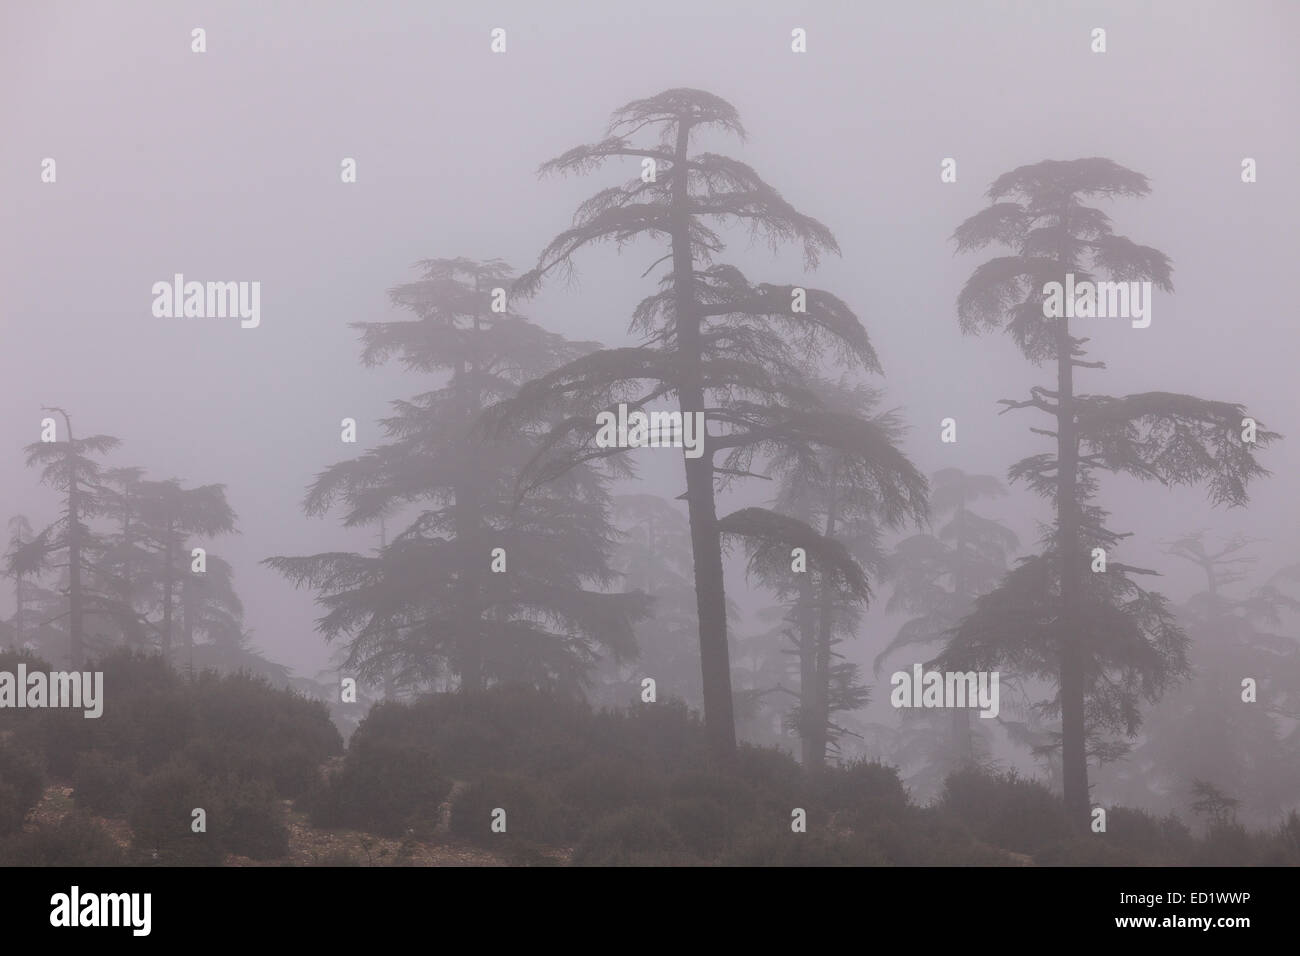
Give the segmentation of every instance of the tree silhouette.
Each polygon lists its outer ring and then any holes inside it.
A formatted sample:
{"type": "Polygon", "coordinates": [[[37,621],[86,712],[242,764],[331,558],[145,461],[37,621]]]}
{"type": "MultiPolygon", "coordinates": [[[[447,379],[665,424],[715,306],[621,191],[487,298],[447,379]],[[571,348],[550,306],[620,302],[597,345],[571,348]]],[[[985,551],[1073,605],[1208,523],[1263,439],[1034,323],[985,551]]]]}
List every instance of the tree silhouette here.
{"type": "MultiPolygon", "coordinates": [[[[587,172],[614,158],[640,161],[642,175],[623,185],[602,189],[579,207],[574,222],[542,251],[537,266],[514,286],[517,294],[532,294],[549,275],[571,273],[575,254],[591,245],[613,241],[619,247],[641,236],[666,244],[667,250],[645,273],[669,263],[658,290],[637,306],[630,327],[643,344],[588,354],[525,386],[516,400],[499,410],[500,421],[532,408],[576,401],[583,410],[555,427],[525,476],[526,487],[544,483],[579,463],[619,455],[624,449],[599,447],[594,413],[625,401],[632,410],[672,400],[682,415],[704,415],[707,425],[700,456],[683,456],[697,608],[706,733],[715,756],[726,762],[735,756],[735,733],[722,554],[724,534],[790,549],[793,535],[816,547],[817,534],[804,523],[753,507],[719,518],[715,499],[732,481],[751,476],[754,459],[792,444],[844,451],[852,480],[871,481],[907,466],[878,427],[826,410],[805,385],[803,371],[815,356],[875,371],[880,367],[865,330],[843,301],[822,290],[751,283],[738,269],[714,261],[726,244],[716,228],[739,223],[775,247],[791,241],[800,243],[810,269],[824,252],[839,252],[827,227],[797,211],[744,162],[714,153],[691,151],[692,137],[708,129],[745,137],[735,107],[713,94],[693,89],[672,89],[617,109],[602,142],[577,147],[542,166],[541,173],[587,172]]],[[[902,514],[918,504],[904,496],[883,503],[886,510],[902,514]]],[[[853,562],[843,554],[845,575],[861,580],[853,562]]]]}
{"type": "MultiPolygon", "coordinates": [[[[1007,663],[1017,671],[1054,680],[1058,691],[1050,706],[1061,715],[1065,809],[1073,825],[1083,828],[1088,816],[1088,739],[1111,729],[1134,734],[1140,722],[1139,702],[1152,701],[1186,672],[1186,639],[1160,595],[1139,588],[1133,576],[1150,572],[1108,561],[1105,573],[1087,573],[1087,558],[1097,547],[1109,553],[1126,535],[1104,528],[1106,512],[1094,503],[1100,470],[1171,485],[1206,483],[1213,504],[1244,505],[1248,481],[1267,473],[1254,459],[1242,405],[1157,391],[1118,397],[1080,393],[1074,383],[1077,369],[1104,369],[1104,363],[1084,359],[1086,338],[1073,336],[1067,311],[1058,318],[1046,318],[1047,283],[1107,276],[1113,281],[1147,281],[1164,292],[1172,291],[1170,262],[1163,253],[1113,233],[1108,215],[1082,199],[1140,197],[1150,192],[1147,178],[1106,159],[1095,158],[1024,165],[1002,176],[989,189],[990,206],[961,223],[953,237],[960,252],[1000,243],[1014,251],[977,267],[956,303],[961,330],[969,335],[994,330],[1007,332],[1031,363],[1055,362],[1053,387],[1033,387],[1027,400],[1002,400],[1005,410],[1031,408],[1050,416],[1053,428],[1033,430],[1054,440],[1056,452],[1030,456],[1014,466],[1009,474],[1051,502],[1055,512],[1041,555],[1025,560],[997,590],[981,598],[944,654],[949,665],[1007,663]]],[[[1278,436],[1259,427],[1254,444],[1265,445],[1278,436]]]]}
{"type": "Polygon", "coordinates": [[[97,576],[120,610],[115,622],[122,641],[128,648],[143,649],[153,643],[148,632],[158,635],[158,626],[147,617],[161,607],[163,573],[160,553],[152,545],[147,527],[141,517],[138,491],[145,471],[137,467],[118,467],[105,470],[102,480],[104,491],[104,516],[117,521],[117,530],[105,535],[105,548],[95,568],[97,576]]]}
{"type": "MultiPolygon", "coordinates": [[[[206,538],[235,531],[236,516],[227,502],[224,485],[217,484],[185,489],[177,478],[163,481],[140,480],[133,488],[134,503],[146,536],[158,557],[161,591],[161,622],[159,626],[161,650],[166,660],[171,661],[175,619],[177,583],[193,573],[190,569],[189,537],[197,536],[206,538]]],[[[192,635],[186,632],[187,661],[192,661],[192,635]]]]}
{"type": "MultiPolygon", "coordinates": [[[[901,611],[916,615],[902,625],[897,635],[875,659],[874,668],[877,673],[886,657],[905,647],[939,643],[972,609],[974,598],[993,589],[1007,570],[1009,552],[1018,546],[1018,537],[1001,523],[978,514],[968,506],[981,498],[997,498],[1007,493],[995,476],[969,474],[957,468],[946,468],[931,476],[930,510],[933,518],[948,517],[935,534],[917,534],[898,543],[890,554],[886,572],[893,588],[885,609],[891,613],[901,611]]],[[[953,710],[944,771],[958,770],[977,761],[969,708],[953,710]]],[[[904,718],[928,722],[933,716],[923,711],[904,714],[904,718]]]]}
{"type": "Polygon", "coordinates": [[[1128,788],[1129,802],[1167,798],[1197,779],[1228,787],[1240,798],[1243,810],[1259,822],[1271,820],[1300,799],[1300,735],[1293,733],[1300,706],[1300,642],[1279,632],[1284,616],[1300,610],[1300,603],[1287,593],[1284,573],[1238,598],[1232,592],[1256,562],[1247,550],[1253,541],[1239,534],[1214,542],[1205,531],[1194,531],[1168,544],[1165,551],[1200,568],[1206,585],[1179,610],[1191,642],[1192,679],[1164,697],[1144,721],[1143,739],[1133,750],[1132,767],[1116,768],[1110,786],[1128,788]],[[1243,700],[1243,677],[1255,681],[1255,701],[1243,700]]]}
{"type": "Polygon", "coordinates": [[[654,600],[652,614],[636,624],[636,661],[603,655],[596,679],[600,702],[615,707],[640,697],[639,677],[653,677],[659,695],[678,697],[696,709],[702,706],[698,660],[698,627],[691,572],[690,533],[685,514],[671,502],[656,495],[639,493],[614,496],[614,521],[622,533],[612,557],[612,565],[622,576],[625,590],[642,592],[654,600]]]}
{"type": "Polygon", "coordinates": [[[10,533],[9,548],[5,556],[5,575],[14,578],[15,611],[12,621],[14,632],[13,642],[16,647],[22,647],[28,635],[27,618],[33,580],[45,570],[45,543],[38,539],[27,516],[19,514],[10,518],[8,525],[10,533]]]}
{"type": "Polygon", "coordinates": [[[205,642],[224,652],[226,657],[237,658],[243,653],[251,654],[243,626],[243,605],[235,589],[232,566],[218,555],[207,553],[205,570],[203,574],[185,573],[181,578],[180,610],[183,641],[186,651],[186,665],[191,675],[195,668],[195,651],[201,635],[205,642]]]}
{"type": "Polygon", "coordinates": [[[423,278],[391,290],[392,302],[417,314],[414,320],[355,324],[362,332],[363,362],[373,367],[396,355],[409,371],[450,374],[443,386],[394,404],[394,415],[381,423],[389,440],[359,457],[333,466],[316,478],[304,502],[307,514],[318,515],[341,503],[346,527],[375,523],[414,504],[426,507],[374,557],[342,552],[266,560],[296,583],[319,589],[318,602],[328,611],[317,623],[326,640],[347,640],[347,665],[367,681],[413,686],[455,675],[463,689],[478,689],[491,682],[523,681],[577,691],[585,682],[598,646],[629,654],[633,647],[633,625],[647,610],[644,595],[605,593],[617,578],[609,563],[614,541],[605,479],[590,469],[576,469],[559,482],[518,499],[515,494],[519,467],[534,451],[536,430],[548,426],[546,419],[519,423],[496,441],[487,441],[478,421],[486,405],[513,396],[518,384],[591,349],[589,344],[570,342],[505,309],[502,291],[513,276],[504,262],[439,259],[422,261],[423,278]],[[497,553],[505,573],[491,572],[497,553]]]}
{"type": "MultiPolygon", "coordinates": [[[[93,571],[95,555],[103,550],[104,543],[85,522],[105,508],[101,466],[91,457],[107,453],[120,445],[119,439],[103,434],[80,439],[74,437],[69,414],[60,407],[45,408],[63,416],[66,436],[64,441],[32,443],[25,448],[27,466],[42,465],[41,482],[64,494],[64,503],[59,518],[38,536],[44,550],[39,560],[66,572],[66,587],[62,590],[67,600],[69,667],[79,669],[84,661],[86,638],[85,624],[88,606],[106,609],[112,603],[107,597],[87,591],[84,578],[93,571]],[[60,563],[54,563],[54,552],[62,552],[66,559],[60,563]]],[[[38,555],[28,554],[29,559],[37,560],[38,555]]]]}
{"type": "MultiPolygon", "coordinates": [[[[860,709],[869,701],[869,692],[861,680],[858,667],[834,651],[835,646],[856,633],[870,590],[844,589],[836,572],[811,561],[807,573],[792,573],[789,559],[774,553],[772,562],[760,568],[763,580],[787,602],[788,636],[799,658],[799,697],[792,718],[801,741],[801,761],[811,770],[825,765],[828,747],[836,749],[845,729],[835,722],[835,715],[860,709]]],[[[922,518],[921,508],[877,516],[879,502],[884,496],[924,503],[927,483],[898,450],[896,461],[903,466],[876,476],[891,485],[883,490],[874,482],[863,482],[846,467],[846,455],[838,449],[814,448],[791,443],[773,455],[772,472],[781,477],[775,510],[816,527],[826,538],[838,541],[867,574],[883,571],[883,555],[880,545],[881,524],[896,528],[903,517],[922,518]]],[[[812,388],[825,409],[871,424],[896,450],[904,429],[896,414],[876,412],[881,393],[865,385],[812,380],[812,388]]]]}

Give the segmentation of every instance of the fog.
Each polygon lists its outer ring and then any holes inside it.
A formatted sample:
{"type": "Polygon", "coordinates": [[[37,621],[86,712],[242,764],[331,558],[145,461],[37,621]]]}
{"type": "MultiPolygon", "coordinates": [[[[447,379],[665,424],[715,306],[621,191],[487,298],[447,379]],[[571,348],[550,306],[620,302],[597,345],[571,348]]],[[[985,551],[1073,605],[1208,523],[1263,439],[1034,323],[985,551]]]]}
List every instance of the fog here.
{"type": "MultiPolygon", "coordinates": [[[[709,132],[696,147],[738,156],[795,206],[833,231],[841,251],[807,273],[796,244],[773,251],[738,227],[724,230],[725,260],[756,281],[824,287],[848,303],[868,331],[885,373],[871,379],[909,428],[899,447],[925,475],[947,467],[1005,479],[1012,462],[1050,449],[1030,411],[1000,415],[999,399],[1026,399],[1032,385],[1053,385],[1056,365],[1031,366],[1006,334],[962,335],[955,303],[965,281],[993,252],[955,253],[953,230],[988,204],[988,186],[1004,172],[1042,160],[1104,157],[1149,177],[1149,197],[1096,201],[1120,233],[1171,257],[1174,293],[1156,293],[1150,326],[1084,318],[1075,329],[1106,370],[1077,369],[1078,393],[1177,392],[1237,403],[1282,438],[1257,456],[1272,475],[1251,483],[1247,507],[1212,507],[1203,486],[1173,488],[1106,474],[1098,492],[1127,564],[1162,572],[1150,584],[1178,605],[1205,586],[1198,569],[1163,553],[1170,540],[1203,528],[1217,541],[1245,535],[1259,570],[1248,586],[1300,559],[1297,343],[1294,302],[1285,286],[1297,255],[1300,62],[1292,55],[1300,11],[1293,3],[805,3],[664,1],[657,3],[8,3],[0,17],[0,324],[0,477],[6,516],[25,513],[38,530],[57,518],[61,499],[23,459],[51,405],[69,410],[77,437],[102,433],[123,439],[104,464],[141,466],[150,478],[224,484],[240,530],[205,545],[229,561],[257,650],[302,676],[337,682],[313,593],[259,562],[270,556],[376,549],[379,531],[302,513],[307,486],[325,469],[380,443],[390,402],[428,390],[443,379],[401,370],[399,361],[363,368],[355,323],[402,319],[387,290],[417,279],[419,259],[502,259],[522,274],[592,192],[638,174],[630,159],[587,174],[538,178],[538,165],[578,144],[598,141],[616,107],[675,87],[706,90],[732,103],[747,128],[746,142],[709,132]],[[261,282],[260,325],[242,329],[238,318],[156,318],[151,287],[179,272],[188,279],[261,282]],[[341,419],[356,419],[357,444],[340,442],[341,419]],[[507,52],[490,52],[492,28],[507,30],[507,52]],[[791,29],[806,29],[807,53],[791,52],[791,29]],[[957,442],[940,441],[942,420],[956,418],[957,442]],[[193,28],[206,30],[206,53],[191,52],[193,28]],[[356,159],[356,183],[341,182],[343,159],[356,159]],[[956,182],[940,181],[943,159],[956,159],[956,182]],[[1105,54],[1089,48],[1095,27],[1106,29],[1105,54]],[[1258,181],[1241,181],[1245,157],[1257,161],[1258,181]],[[57,160],[57,181],[42,182],[44,158],[57,160]]],[[[664,252],[657,241],[581,251],[572,281],[554,278],[515,309],[549,331],[611,347],[636,345],[629,316],[656,280],[642,275],[664,252]]],[[[1051,504],[1008,482],[1009,495],[977,506],[1020,536],[1012,559],[1034,553],[1051,504]]],[[[873,583],[877,596],[842,652],[866,671],[906,617],[883,612],[887,587],[873,583]]],[[[676,498],[686,491],[678,455],[634,452],[640,477],[612,489],[676,498]]],[[[743,548],[727,551],[726,591],[742,612],[732,634],[777,600],[747,574],[743,548]]],[[[773,484],[755,479],[719,496],[719,514],[772,501],[773,484]]],[[[893,721],[885,673],[876,677],[869,720],[893,721]]],[[[14,612],[13,588],[0,588],[0,617],[14,612]]],[[[1006,747],[1003,763],[1033,766],[1006,747]]]]}

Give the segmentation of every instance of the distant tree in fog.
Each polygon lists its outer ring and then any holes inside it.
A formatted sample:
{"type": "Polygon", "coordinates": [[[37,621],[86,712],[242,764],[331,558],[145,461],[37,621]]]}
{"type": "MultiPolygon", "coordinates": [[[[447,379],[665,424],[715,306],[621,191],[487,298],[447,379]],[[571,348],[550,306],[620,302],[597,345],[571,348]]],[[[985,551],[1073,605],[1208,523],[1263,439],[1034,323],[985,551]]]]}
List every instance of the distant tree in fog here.
{"type": "Polygon", "coordinates": [[[392,302],[416,316],[401,321],[361,323],[363,364],[374,367],[396,356],[408,370],[447,377],[428,391],[393,403],[394,414],[381,422],[387,440],[355,458],[330,466],[311,486],[304,505],[308,515],[320,515],[341,504],[346,527],[373,524],[415,506],[415,517],[373,556],[340,552],[303,557],[273,557],[266,561],[297,584],[313,587],[325,612],[317,627],[326,639],[347,641],[346,665],[368,682],[395,680],[398,686],[425,686],[451,675],[467,690],[505,681],[523,681],[576,693],[584,685],[601,646],[623,655],[632,651],[634,622],[646,613],[647,601],[640,593],[608,593],[617,578],[610,562],[614,543],[605,478],[589,468],[576,469],[557,482],[519,498],[515,494],[520,465],[533,453],[537,433],[551,423],[532,414],[490,441],[479,424],[486,406],[514,396],[519,384],[594,348],[591,344],[569,342],[504,307],[503,291],[513,275],[499,260],[437,259],[421,262],[422,278],[391,290],[392,302]]]}
{"type": "Polygon", "coordinates": [[[1032,430],[1051,439],[1056,450],[1022,459],[1009,472],[1051,503],[1055,512],[1040,555],[1024,560],[996,590],[980,598],[940,660],[950,669],[995,669],[998,665],[1054,682],[1058,692],[1048,706],[1061,717],[1065,809],[1073,826],[1086,827],[1089,807],[1088,742],[1097,756],[1114,755],[1115,746],[1101,738],[1110,731],[1133,736],[1141,723],[1141,702],[1153,702],[1187,673],[1187,639],[1163,597],[1139,586],[1134,578],[1152,571],[1119,564],[1112,554],[1126,535],[1104,527],[1107,512],[1095,503],[1099,470],[1171,485],[1206,483],[1213,504],[1244,505],[1249,481],[1266,474],[1253,453],[1279,436],[1258,426],[1252,442],[1245,440],[1244,406],[1160,391],[1113,397],[1079,391],[1076,373],[1106,367],[1084,357],[1087,339],[1073,334],[1069,309],[1048,308],[1059,288],[1079,288],[1101,276],[1120,283],[1145,282],[1164,292],[1172,291],[1170,260],[1162,253],[1114,233],[1107,213],[1083,203],[1084,199],[1141,197],[1150,192],[1147,178],[1104,158],[1067,161],[1046,161],[1016,169],[995,180],[988,192],[990,206],[961,223],[953,237],[960,252],[997,244],[1013,251],[981,264],[962,288],[957,305],[960,327],[965,334],[1005,331],[1032,364],[1052,363],[1056,373],[1050,385],[1033,387],[1025,400],[1003,400],[1006,410],[1030,408],[1048,415],[1048,428],[1032,430]],[[1092,573],[1099,550],[1105,555],[1105,573],[1092,573]]]}
{"type": "Polygon", "coordinates": [[[80,668],[85,660],[87,614],[97,609],[107,609],[112,599],[86,587],[86,578],[93,573],[95,557],[103,551],[104,541],[86,522],[105,511],[106,501],[102,466],[94,459],[120,446],[120,440],[107,434],[75,439],[69,414],[60,408],[48,408],[63,417],[64,435],[62,440],[36,442],[25,447],[27,466],[41,466],[41,481],[61,493],[63,500],[59,517],[38,535],[40,552],[29,551],[24,557],[62,573],[64,579],[58,589],[66,600],[66,611],[57,616],[67,618],[67,664],[74,669],[80,668]]]}
{"type": "MultiPolygon", "coordinates": [[[[979,514],[969,506],[982,498],[997,498],[1007,494],[1003,484],[992,475],[969,474],[957,468],[945,468],[931,476],[930,512],[933,519],[944,519],[934,533],[914,535],[896,544],[886,562],[886,575],[893,588],[885,610],[913,614],[874,662],[877,673],[886,657],[903,648],[940,644],[973,608],[974,598],[993,589],[1007,570],[1009,553],[1019,545],[1018,537],[1002,523],[979,514]]],[[[978,762],[970,709],[956,708],[948,721],[947,746],[932,748],[945,773],[978,762]]],[[[935,715],[921,711],[904,713],[904,718],[932,722],[935,715]]]]}

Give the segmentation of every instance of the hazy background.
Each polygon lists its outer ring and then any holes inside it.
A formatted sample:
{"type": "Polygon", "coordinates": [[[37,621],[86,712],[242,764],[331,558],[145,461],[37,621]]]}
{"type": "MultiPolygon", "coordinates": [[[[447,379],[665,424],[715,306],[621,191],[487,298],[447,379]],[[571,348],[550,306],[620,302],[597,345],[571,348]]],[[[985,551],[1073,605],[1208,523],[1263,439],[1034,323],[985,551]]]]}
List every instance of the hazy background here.
{"type": "MultiPolygon", "coordinates": [[[[67,407],[78,434],[111,433],[125,442],[107,463],[143,465],[153,477],[226,484],[243,533],[210,545],[232,562],[254,640],[266,654],[311,677],[328,663],[311,598],[256,562],[269,555],[374,547],[376,535],[301,516],[302,492],[318,471],[377,442],[388,401],[427,387],[396,369],[362,370],[351,322],[397,318],[385,290],[416,277],[411,264],[424,257],[504,258],[522,272],[587,195],[637,170],[538,182],[536,165],[576,144],[600,138],[612,109],[676,85],[704,88],[734,103],[751,134],[747,145],[725,144],[801,209],[833,229],[844,252],[805,281],[841,296],[862,316],[884,363],[889,406],[900,406],[913,426],[905,450],[925,472],[948,466],[1003,476],[1011,461],[1049,446],[1027,432],[1033,413],[998,416],[996,402],[1042,381],[1003,337],[962,338],[953,306],[960,285],[988,254],[954,257],[949,237],[1001,172],[1047,158],[1107,157],[1151,177],[1149,199],[1106,205],[1119,232],[1171,255],[1177,294],[1156,296],[1151,328],[1095,319],[1090,348],[1110,369],[1078,375],[1082,392],[1177,391],[1238,402],[1287,438],[1261,456],[1274,476],[1253,486],[1250,510],[1210,510],[1202,493],[1115,481],[1101,489],[1115,529],[1136,531],[1121,560],[1169,572],[1159,588],[1178,601],[1203,584],[1191,566],[1159,555],[1160,542],[1199,526],[1258,537],[1262,573],[1299,558],[1296,306],[1290,282],[1298,253],[1296,3],[832,3],[710,2],[602,3],[5,3],[0,10],[0,518],[25,511],[38,529],[53,518],[58,500],[23,463],[22,446],[38,439],[42,404],[67,407]],[[245,331],[236,319],[153,318],[151,285],[180,271],[191,280],[261,281],[262,326],[245,331]],[[940,444],[939,421],[958,418],[958,444],[940,444]],[[340,444],[341,418],[359,421],[358,445],[340,444]],[[508,30],[508,53],[489,53],[489,30],[508,30]],[[940,159],[957,158],[958,183],[939,182],[940,159]],[[341,158],[358,160],[359,183],[340,183],[341,158]],[[808,30],[808,54],[790,53],[790,30],[808,30]],[[1090,53],[1090,29],[1106,28],[1108,53],[1090,53]],[[40,161],[57,159],[58,184],[40,183],[40,161]],[[190,29],[207,29],[207,53],[190,53],[190,29]],[[1259,182],[1241,184],[1240,161],[1257,159],[1259,182]]],[[[653,288],[641,274],[661,251],[640,246],[583,255],[576,286],[552,285],[520,311],[562,335],[624,345],[630,308],[653,288]]],[[[725,256],[757,281],[805,282],[798,257],[747,248],[742,234],[725,256]]],[[[1044,503],[1019,490],[982,511],[1008,522],[1033,551],[1044,503]]],[[[679,457],[640,452],[652,490],[672,498],[684,490],[679,457]]],[[[897,628],[874,611],[846,653],[867,664],[897,628]]],[[[737,564],[727,589],[747,612],[774,602],[743,587],[737,564]]],[[[756,481],[737,505],[773,490],[756,481]]]]}

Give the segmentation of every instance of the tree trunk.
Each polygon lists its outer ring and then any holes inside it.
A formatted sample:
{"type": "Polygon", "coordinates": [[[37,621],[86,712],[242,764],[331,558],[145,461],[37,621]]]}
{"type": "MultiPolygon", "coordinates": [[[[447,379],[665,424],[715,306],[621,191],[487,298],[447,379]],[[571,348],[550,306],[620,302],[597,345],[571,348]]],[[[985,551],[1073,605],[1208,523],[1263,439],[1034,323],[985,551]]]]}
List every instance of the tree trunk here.
{"type": "Polygon", "coordinates": [[[15,590],[16,608],[15,619],[16,639],[17,647],[22,648],[24,641],[24,579],[22,574],[16,577],[15,590]]]}
{"type": "MultiPolygon", "coordinates": [[[[684,458],[697,604],[705,726],[711,752],[724,764],[735,759],[736,745],[721,548],[714,493],[712,452],[706,427],[701,439],[704,451],[698,458],[684,458]]],[[[678,387],[680,411],[684,416],[705,410],[701,355],[701,321],[696,308],[686,172],[690,122],[680,117],[672,172],[671,237],[676,331],[682,377],[678,387]]]]}
{"type": "MultiPolygon", "coordinates": [[[[490,572],[491,553],[483,533],[482,508],[475,483],[480,473],[474,438],[467,434],[481,409],[477,381],[477,366],[473,360],[460,362],[456,376],[465,429],[464,470],[455,488],[454,519],[457,542],[461,547],[464,578],[462,593],[463,606],[459,652],[460,688],[476,692],[486,686],[484,655],[485,622],[484,591],[487,576],[490,572]]],[[[475,315],[473,331],[476,335],[479,330],[478,316],[475,315]]],[[[480,293],[479,280],[475,279],[475,290],[480,293]]]]}
{"type": "Polygon", "coordinates": [[[169,522],[166,530],[165,561],[165,578],[163,608],[162,643],[162,651],[164,659],[170,663],[171,659],[172,635],[174,572],[174,557],[173,524],[169,522]]]}
{"type": "Polygon", "coordinates": [[[193,574],[192,570],[181,581],[182,630],[186,655],[187,674],[192,680],[194,671],[194,634],[196,613],[193,574]]]}
{"type": "Polygon", "coordinates": [[[76,454],[70,422],[65,414],[69,445],[68,458],[69,480],[68,506],[69,598],[69,649],[70,667],[75,671],[82,667],[84,652],[84,612],[81,577],[80,493],[75,464],[76,454]]]}
{"type": "Polygon", "coordinates": [[[800,682],[800,723],[801,763],[804,768],[811,770],[816,766],[816,736],[813,732],[815,707],[813,702],[816,692],[816,645],[815,593],[808,574],[803,572],[800,576],[798,601],[796,608],[796,625],[799,642],[800,682]]]}
{"type": "MultiPolygon", "coordinates": [[[[958,606],[962,615],[966,613],[970,596],[967,592],[966,574],[964,565],[966,553],[966,526],[964,501],[959,500],[955,518],[956,528],[954,575],[954,592],[958,599],[958,606]]],[[[955,710],[953,717],[953,752],[956,768],[962,770],[975,764],[970,714],[969,708],[960,708],[955,710]]]]}
{"type": "MultiPolygon", "coordinates": [[[[1058,465],[1057,516],[1059,533],[1061,633],[1062,647],[1060,690],[1062,718],[1062,768],[1065,811],[1069,824],[1082,830],[1087,827],[1089,794],[1086,747],[1084,663],[1077,622],[1081,593],[1080,566],[1080,511],[1077,486],[1078,444],[1073,386],[1073,350],[1067,317],[1058,318],[1057,344],[1058,358],[1057,461],[1058,465]]],[[[1062,256],[1062,264],[1067,272],[1074,268],[1068,258],[1062,256]]]]}
{"type": "MultiPolygon", "coordinates": [[[[824,768],[829,737],[830,711],[830,671],[834,626],[834,593],[824,572],[819,574],[818,587],[818,618],[813,711],[810,729],[813,734],[812,751],[814,769],[824,768]]],[[[827,511],[824,534],[828,538],[834,537],[838,516],[838,504],[835,485],[836,469],[832,466],[828,490],[827,511]]]]}
{"type": "MultiPolygon", "coordinates": [[[[383,700],[387,701],[394,699],[396,694],[395,683],[394,665],[390,656],[392,644],[391,636],[384,638],[385,647],[383,652],[386,658],[383,664],[382,686],[383,700]]],[[[382,515],[380,521],[380,547],[379,551],[381,559],[386,551],[387,545],[386,522],[382,515]]]]}

